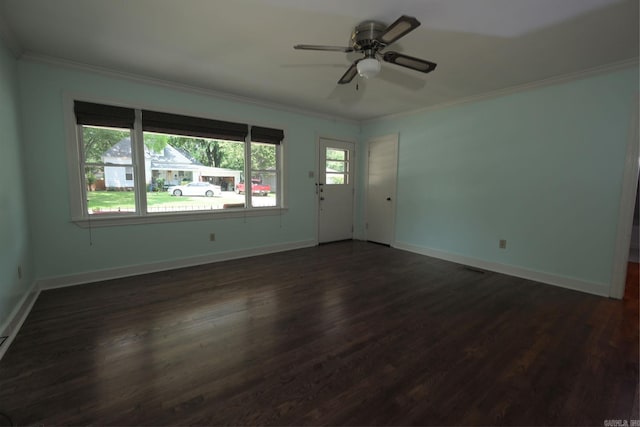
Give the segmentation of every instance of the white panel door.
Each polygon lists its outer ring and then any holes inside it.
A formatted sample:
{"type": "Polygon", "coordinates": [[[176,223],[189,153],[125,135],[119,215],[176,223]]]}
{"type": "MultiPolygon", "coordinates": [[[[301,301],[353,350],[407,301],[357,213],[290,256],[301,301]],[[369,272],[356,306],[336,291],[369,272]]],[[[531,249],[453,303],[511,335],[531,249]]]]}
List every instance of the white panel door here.
{"type": "Polygon", "coordinates": [[[319,213],[319,227],[318,238],[320,243],[351,239],[353,235],[353,201],[354,196],[353,173],[354,145],[348,142],[325,139],[320,139],[319,148],[319,179],[317,186],[319,213]]]}
{"type": "Polygon", "coordinates": [[[379,243],[390,245],[394,238],[394,230],[396,199],[397,164],[398,148],[398,141],[396,135],[373,140],[369,142],[367,199],[366,210],[367,217],[366,226],[367,240],[379,243]]]}

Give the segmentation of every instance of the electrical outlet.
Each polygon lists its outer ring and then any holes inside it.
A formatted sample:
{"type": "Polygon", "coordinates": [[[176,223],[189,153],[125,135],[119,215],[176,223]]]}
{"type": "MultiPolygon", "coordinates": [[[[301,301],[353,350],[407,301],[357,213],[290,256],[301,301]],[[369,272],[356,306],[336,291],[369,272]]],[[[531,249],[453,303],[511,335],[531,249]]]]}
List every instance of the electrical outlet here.
{"type": "Polygon", "coordinates": [[[21,265],[18,265],[17,270],[18,279],[21,279],[22,277],[22,269],[21,265]]]}
{"type": "Polygon", "coordinates": [[[209,238],[210,241],[215,241],[215,233],[210,233],[209,238]]]}
{"type": "Polygon", "coordinates": [[[499,239],[499,248],[502,249],[506,249],[506,247],[507,241],[505,239],[501,239],[500,241],[499,239]]]}

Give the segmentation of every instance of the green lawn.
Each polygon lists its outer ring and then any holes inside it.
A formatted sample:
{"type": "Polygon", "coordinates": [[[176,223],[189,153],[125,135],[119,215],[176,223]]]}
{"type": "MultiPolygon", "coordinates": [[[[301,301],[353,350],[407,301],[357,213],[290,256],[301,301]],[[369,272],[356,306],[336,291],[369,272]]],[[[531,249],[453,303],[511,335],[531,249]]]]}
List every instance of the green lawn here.
{"type": "MultiPolygon", "coordinates": [[[[223,192],[223,197],[175,197],[166,192],[147,192],[147,205],[150,212],[170,212],[186,210],[201,210],[222,209],[224,204],[244,203],[244,195],[237,195],[231,192],[223,192]]],[[[87,193],[88,205],[89,210],[93,213],[104,212],[131,212],[135,211],[135,196],[133,191],[93,191],[87,193]]],[[[254,196],[255,204],[272,199],[276,196],[272,194],[268,198],[254,196]]]]}

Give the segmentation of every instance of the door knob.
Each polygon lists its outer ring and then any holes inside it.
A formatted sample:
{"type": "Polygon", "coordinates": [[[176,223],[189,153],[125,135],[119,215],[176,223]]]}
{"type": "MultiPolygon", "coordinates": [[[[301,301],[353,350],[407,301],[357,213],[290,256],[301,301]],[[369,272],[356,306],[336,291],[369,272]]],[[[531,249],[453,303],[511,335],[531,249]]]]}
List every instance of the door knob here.
{"type": "Polygon", "coordinates": [[[387,197],[386,199],[387,201],[391,201],[391,197],[387,197]]]}

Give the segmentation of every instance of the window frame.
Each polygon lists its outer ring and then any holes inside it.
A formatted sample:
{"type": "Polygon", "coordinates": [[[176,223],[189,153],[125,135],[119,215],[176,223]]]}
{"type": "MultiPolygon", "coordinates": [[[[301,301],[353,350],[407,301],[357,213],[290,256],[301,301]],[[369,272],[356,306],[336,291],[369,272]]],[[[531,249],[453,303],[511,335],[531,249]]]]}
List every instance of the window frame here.
{"type": "MultiPolygon", "coordinates": [[[[89,165],[102,167],[106,173],[107,164],[103,162],[99,165],[87,162],[84,153],[84,138],[83,125],[76,124],[76,132],[78,143],[78,149],[79,155],[78,160],[81,179],[81,196],[82,212],[86,213],[87,219],[90,217],[89,212],[87,186],[85,183],[85,175],[87,166],[89,165]]],[[[137,197],[137,190],[138,176],[136,172],[138,168],[136,162],[137,154],[134,149],[134,128],[118,128],[114,127],[113,129],[129,130],[129,136],[131,143],[132,158],[130,164],[125,164],[121,166],[125,169],[125,179],[126,177],[126,169],[131,168],[133,180],[135,209],[134,213],[106,213],[101,215],[120,217],[135,215],[139,214],[140,206],[137,197]]]]}
{"type": "Polygon", "coordinates": [[[351,150],[340,148],[327,146],[324,156],[325,160],[324,165],[324,170],[320,172],[323,174],[324,185],[346,185],[353,184],[349,182],[350,175],[351,177],[352,160],[349,155],[351,150]],[[344,152],[345,156],[343,160],[329,159],[326,154],[327,150],[340,151],[344,152]],[[342,172],[338,171],[334,172],[327,172],[328,162],[344,163],[344,169],[342,172]],[[343,183],[337,183],[329,182],[328,176],[343,176],[343,183]]]}
{"type": "Polygon", "coordinates": [[[215,117],[202,113],[187,112],[173,109],[160,109],[156,107],[81,96],[65,93],[63,99],[65,125],[70,221],[82,228],[134,224],[175,222],[229,218],[242,218],[281,215],[289,210],[286,204],[287,197],[286,174],[286,127],[256,122],[252,120],[240,120],[215,117]],[[160,111],[165,113],[212,120],[235,122],[249,122],[249,131],[243,142],[245,149],[245,161],[243,174],[251,174],[251,127],[268,126],[284,130],[284,137],[276,149],[276,177],[277,183],[276,206],[262,207],[252,207],[251,202],[252,194],[245,192],[245,207],[215,210],[166,212],[147,212],[147,204],[143,130],[142,125],[142,110],[160,111]],[[110,106],[130,108],[135,110],[134,126],[131,130],[133,177],[136,184],[135,193],[136,212],[94,215],[88,214],[87,197],[87,189],[85,183],[83,165],[83,151],[82,124],[77,124],[74,109],[74,101],[86,102],[110,106]]]}
{"type": "MultiPolygon", "coordinates": [[[[253,172],[261,172],[271,173],[272,171],[268,170],[258,169],[254,169],[252,164],[250,163],[247,169],[250,175],[245,175],[245,193],[249,193],[253,194],[252,188],[253,186],[253,172]],[[251,190],[246,191],[247,186],[251,190]]],[[[280,189],[281,181],[278,172],[281,168],[281,157],[278,153],[278,149],[276,147],[276,157],[275,161],[276,165],[276,187],[278,191],[276,193],[276,207],[279,206],[279,201],[281,197],[281,193],[280,189]]],[[[246,159],[251,160],[252,154],[253,144],[266,144],[263,142],[259,142],[251,140],[251,133],[249,136],[250,142],[249,140],[249,146],[248,151],[246,159]]],[[[253,199],[245,198],[245,202],[252,202],[253,199]]],[[[265,209],[267,207],[256,207],[261,209],[265,209]]],[[[248,207],[252,205],[247,204],[248,207]]],[[[245,159],[245,165],[247,164],[245,159]]]]}

